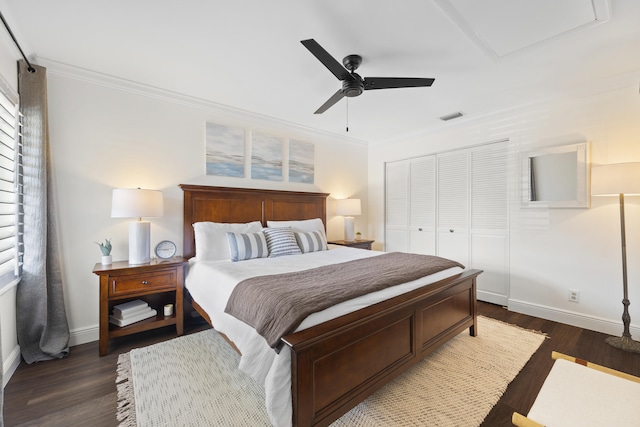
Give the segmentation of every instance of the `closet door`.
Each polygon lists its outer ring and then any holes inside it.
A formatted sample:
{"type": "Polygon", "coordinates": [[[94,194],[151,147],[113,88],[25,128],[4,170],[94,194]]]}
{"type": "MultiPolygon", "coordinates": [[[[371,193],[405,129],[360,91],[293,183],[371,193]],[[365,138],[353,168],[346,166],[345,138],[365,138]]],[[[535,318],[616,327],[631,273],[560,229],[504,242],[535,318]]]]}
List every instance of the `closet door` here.
{"type": "Polygon", "coordinates": [[[505,142],[472,150],[470,154],[471,196],[471,268],[478,268],[484,271],[477,279],[477,296],[479,300],[504,305],[508,302],[509,289],[508,204],[508,154],[505,142]]]}
{"type": "Polygon", "coordinates": [[[385,197],[386,201],[385,224],[386,233],[385,240],[385,252],[391,252],[395,251],[404,252],[408,252],[408,236],[407,232],[408,222],[408,203],[409,181],[409,161],[403,161],[401,162],[391,162],[386,164],[386,174],[385,197]]]}
{"type": "Polygon", "coordinates": [[[437,254],[442,257],[451,259],[461,263],[469,269],[469,151],[455,151],[449,153],[445,153],[437,155],[437,221],[438,227],[437,254]]]}
{"type": "Polygon", "coordinates": [[[409,237],[409,252],[420,254],[432,255],[436,254],[436,156],[427,156],[410,161],[410,168],[409,214],[409,225],[408,229],[409,237]]]}

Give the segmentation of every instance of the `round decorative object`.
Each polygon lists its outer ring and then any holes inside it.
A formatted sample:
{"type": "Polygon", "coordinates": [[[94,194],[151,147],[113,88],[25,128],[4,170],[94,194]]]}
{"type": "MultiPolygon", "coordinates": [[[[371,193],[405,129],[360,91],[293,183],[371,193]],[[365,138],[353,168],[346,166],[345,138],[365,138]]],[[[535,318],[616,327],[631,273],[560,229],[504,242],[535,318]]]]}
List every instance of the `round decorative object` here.
{"type": "Polygon", "coordinates": [[[155,248],[155,253],[158,258],[163,259],[169,259],[175,256],[177,249],[176,244],[168,240],[164,240],[157,244],[155,248]]]}

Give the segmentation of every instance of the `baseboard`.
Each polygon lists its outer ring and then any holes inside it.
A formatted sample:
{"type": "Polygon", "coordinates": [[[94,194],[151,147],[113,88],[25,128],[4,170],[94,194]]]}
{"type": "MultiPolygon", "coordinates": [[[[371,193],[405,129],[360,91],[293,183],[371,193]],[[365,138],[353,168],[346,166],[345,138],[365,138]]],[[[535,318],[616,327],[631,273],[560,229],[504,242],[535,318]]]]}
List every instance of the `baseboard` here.
{"type": "MultiPolygon", "coordinates": [[[[70,347],[99,340],[99,328],[96,326],[73,331],[70,334],[69,345],[70,347]]],[[[16,346],[7,359],[3,361],[3,382],[2,386],[4,387],[9,381],[21,362],[21,356],[20,347],[16,346]]]]}
{"type": "MultiPolygon", "coordinates": [[[[622,336],[623,328],[622,321],[618,322],[596,317],[550,307],[512,299],[508,300],[508,310],[566,324],[615,336],[622,336]]],[[[632,326],[630,326],[631,336],[640,337],[640,328],[632,326]]]]}
{"type": "Polygon", "coordinates": [[[70,332],[69,346],[71,347],[95,341],[99,340],[99,327],[97,326],[78,329],[70,332]]]}
{"type": "Polygon", "coordinates": [[[2,365],[3,373],[3,381],[2,387],[4,388],[9,381],[21,362],[21,355],[20,348],[17,344],[7,359],[3,361],[3,367],[2,365]]]}
{"type": "Polygon", "coordinates": [[[505,295],[501,295],[486,291],[480,290],[476,291],[477,296],[477,300],[486,302],[498,305],[506,306],[508,303],[508,299],[505,295]]]}

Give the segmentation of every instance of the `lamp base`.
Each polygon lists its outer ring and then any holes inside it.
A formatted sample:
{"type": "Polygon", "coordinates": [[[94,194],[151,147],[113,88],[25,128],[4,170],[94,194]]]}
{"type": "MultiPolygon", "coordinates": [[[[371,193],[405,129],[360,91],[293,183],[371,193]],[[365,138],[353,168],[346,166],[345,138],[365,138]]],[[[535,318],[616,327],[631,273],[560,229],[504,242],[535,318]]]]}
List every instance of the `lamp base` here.
{"type": "Polygon", "coordinates": [[[344,218],[344,240],[347,241],[354,241],[355,239],[355,230],[354,217],[346,216],[344,218]]]}
{"type": "Polygon", "coordinates": [[[134,221],[129,224],[129,264],[134,265],[144,264],[150,262],[150,223],[146,221],[134,221]]]}
{"type": "Polygon", "coordinates": [[[617,337],[609,337],[605,339],[605,342],[613,347],[629,352],[640,353],[640,342],[635,341],[630,337],[624,336],[617,337]]]}

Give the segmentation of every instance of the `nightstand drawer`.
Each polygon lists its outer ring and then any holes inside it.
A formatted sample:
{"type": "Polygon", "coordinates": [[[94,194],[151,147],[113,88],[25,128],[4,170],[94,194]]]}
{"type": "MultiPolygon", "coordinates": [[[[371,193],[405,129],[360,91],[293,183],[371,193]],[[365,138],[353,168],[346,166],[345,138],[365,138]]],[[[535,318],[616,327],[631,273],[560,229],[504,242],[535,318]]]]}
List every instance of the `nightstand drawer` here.
{"type": "Polygon", "coordinates": [[[112,277],[110,282],[109,293],[110,296],[120,296],[132,293],[137,293],[147,291],[170,290],[176,288],[177,279],[176,278],[175,269],[162,272],[130,275],[112,277]]]}

